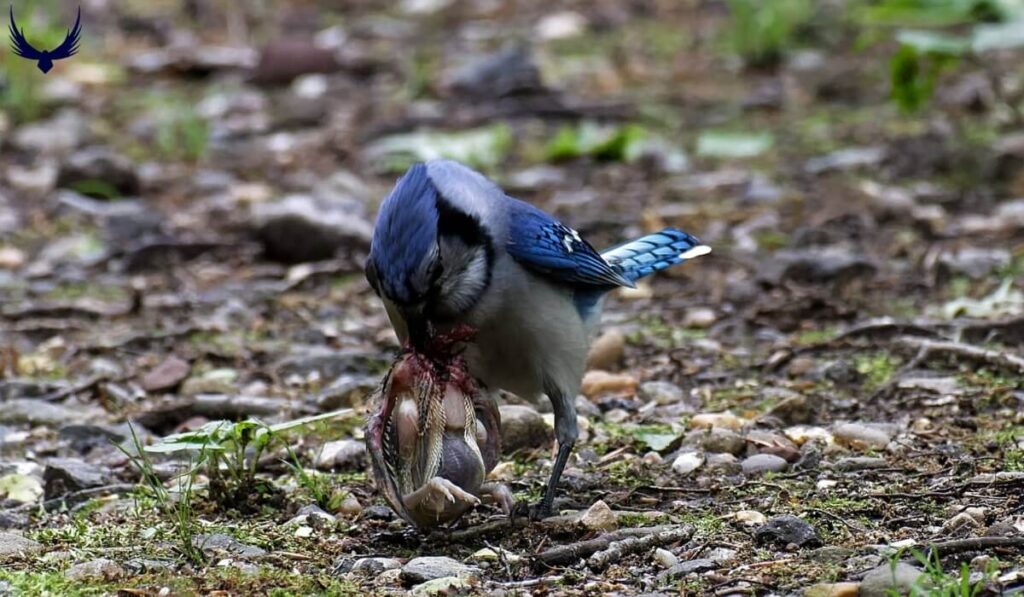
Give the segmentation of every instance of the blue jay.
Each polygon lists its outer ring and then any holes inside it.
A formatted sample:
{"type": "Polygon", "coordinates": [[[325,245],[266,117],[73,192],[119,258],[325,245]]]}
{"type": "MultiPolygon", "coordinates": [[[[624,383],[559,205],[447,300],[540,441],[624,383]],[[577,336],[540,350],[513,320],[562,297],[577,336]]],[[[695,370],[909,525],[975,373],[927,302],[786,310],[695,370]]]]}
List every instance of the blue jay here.
{"type": "Polygon", "coordinates": [[[551,511],[555,490],[578,435],[575,401],[582,379],[589,342],[598,322],[603,297],[618,287],[634,287],[637,279],[711,251],[696,238],[672,227],[599,253],[575,231],[534,206],[506,195],[497,185],[474,170],[454,161],[438,160],[414,165],[402,176],[380,206],[365,270],[369,283],[382,300],[399,340],[415,348],[428,346],[431,335],[466,324],[477,332],[462,352],[471,374],[490,391],[504,390],[533,401],[547,395],[553,407],[558,450],[546,491],[534,515],[547,516],[551,511]]]}

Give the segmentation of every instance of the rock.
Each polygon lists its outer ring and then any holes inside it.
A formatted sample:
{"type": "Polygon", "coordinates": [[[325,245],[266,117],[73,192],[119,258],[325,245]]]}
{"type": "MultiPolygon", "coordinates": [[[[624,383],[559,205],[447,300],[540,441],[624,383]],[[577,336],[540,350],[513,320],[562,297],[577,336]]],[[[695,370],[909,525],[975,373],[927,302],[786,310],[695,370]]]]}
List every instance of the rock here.
{"type": "Polygon", "coordinates": [[[800,455],[799,447],[787,437],[779,432],[760,429],[752,429],[747,432],[745,437],[750,453],[756,451],[765,454],[775,455],[791,462],[797,460],[800,455]]]}
{"type": "Polygon", "coordinates": [[[213,534],[201,534],[193,537],[193,545],[209,555],[217,556],[228,555],[243,558],[258,558],[264,556],[267,552],[261,548],[241,542],[228,535],[220,533],[213,534]]]}
{"type": "Polygon", "coordinates": [[[813,526],[799,517],[791,515],[783,515],[771,519],[755,532],[755,540],[759,543],[772,543],[783,546],[794,545],[798,547],[811,546],[820,544],[820,540],[813,526]]]}
{"type": "Polygon", "coordinates": [[[591,530],[602,531],[612,530],[618,527],[617,519],[614,513],[608,505],[602,500],[598,500],[580,516],[578,520],[579,524],[586,528],[591,530]]]}
{"type": "Polygon", "coordinates": [[[847,472],[884,468],[889,465],[884,458],[870,457],[846,457],[838,460],[833,467],[837,470],[847,472]]]}
{"type": "Polygon", "coordinates": [[[620,366],[624,355],[626,338],[622,332],[616,329],[609,329],[604,332],[593,341],[587,356],[586,365],[587,369],[612,370],[620,366]]]}
{"type": "Polygon", "coordinates": [[[672,567],[679,563],[678,557],[670,551],[662,548],[656,548],[653,558],[655,563],[659,566],[667,569],[672,567]]]}
{"type": "Polygon", "coordinates": [[[69,493],[86,489],[110,484],[111,480],[107,471],[95,465],[76,459],[57,458],[48,461],[43,473],[43,478],[45,491],[44,495],[47,500],[63,496],[69,493]]]}
{"type": "Polygon", "coordinates": [[[522,405],[503,405],[499,407],[501,428],[502,448],[506,453],[522,450],[536,449],[550,445],[553,436],[551,430],[540,413],[530,406],[522,405]]]}
{"type": "Polygon", "coordinates": [[[705,451],[713,453],[727,453],[735,455],[741,454],[746,449],[746,441],[743,436],[729,429],[721,428],[711,428],[701,439],[701,446],[705,451]]]}
{"type": "Polygon", "coordinates": [[[528,47],[517,45],[510,45],[496,52],[478,57],[449,75],[442,86],[447,94],[461,99],[496,99],[504,97],[538,92],[544,90],[539,70],[528,47]]]}
{"type": "Polygon", "coordinates": [[[704,413],[698,414],[690,419],[689,424],[691,428],[721,428],[735,431],[740,429],[745,425],[746,421],[727,411],[722,413],[704,413]]]}
{"type": "Polygon", "coordinates": [[[549,41],[569,38],[579,36],[586,31],[588,23],[586,17],[577,12],[569,10],[563,10],[545,16],[539,20],[535,28],[535,32],[540,39],[549,41]]]}
{"type": "Polygon", "coordinates": [[[860,597],[888,597],[894,591],[900,594],[909,593],[924,573],[915,566],[902,562],[897,562],[894,567],[891,563],[885,563],[869,571],[864,577],[860,585],[860,597]]]}
{"type": "Polygon", "coordinates": [[[325,470],[350,469],[360,469],[365,466],[367,455],[366,446],[364,442],[352,439],[344,439],[325,443],[315,460],[315,465],[318,469],[325,470]]]}
{"type": "Polygon", "coordinates": [[[766,516],[760,512],[752,510],[741,510],[736,512],[734,516],[736,520],[742,524],[749,526],[756,526],[765,524],[767,520],[766,516]]]}
{"type": "Polygon", "coordinates": [[[859,583],[851,582],[842,582],[840,583],[821,583],[810,586],[804,592],[804,597],[858,597],[860,589],[859,583]]]}
{"type": "Polygon", "coordinates": [[[832,430],[836,442],[858,450],[873,449],[884,449],[891,440],[891,434],[882,428],[861,423],[843,423],[835,426],[832,430]]]}
{"type": "Polygon", "coordinates": [[[465,578],[453,576],[449,576],[428,581],[415,586],[411,589],[410,594],[415,595],[443,595],[466,594],[473,587],[473,583],[469,580],[465,578]]]}
{"type": "Polygon", "coordinates": [[[812,422],[816,415],[815,410],[810,405],[806,397],[798,394],[798,395],[787,397],[777,404],[766,413],[766,416],[777,418],[785,424],[790,425],[806,424],[812,422]]]}
{"type": "Polygon", "coordinates": [[[388,521],[394,519],[396,516],[390,507],[380,504],[375,504],[364,508],[361,516],[361,520],[377,520],[388,521]]]}
{"type": "Polygon", "coordinates": [[[441,578],[450,577],[468,577],[476,574],[476,569],[448,557],[438,556],[421,556],[408,561],[401,569],[401,579],[407,585],[414,585],[441,578]]]}
{"type": "Polygon", "coordinates": [[[674,581],[690,574],[710,571],[718,568],[718,564],[710,559],[695,559],[681,562],[658,574],[658,578],[665,581],[674,581]]]}
{"type": "Polygon", "coordinates": [[[252,82],[261,85],[277,85],[290,83],[299,76],[317,73],[330,73],[338,70],[341,65],[334,51],[321,47],[311,37],[273,40],[261,49],[258,62],[252,74],[252,82]]]}
{"type": "MultiPolygon", "coordinates": [[[[93,424],[70,424],[60,427],[59,438],[69,442],[72,449],[81,454],[85,454],[91,450],[121,443],[127,440],[132,433],[127,424],[117,426],[93,424]]],[[[136,426],[136,434],[144,438],[144,431],[136,426]]]]}
{"type": "Polygon", "coordinates": [[[363,512],[363,506],[355,496],[349,493],[338,506],[337,509],[338,514],[350,518],[356,518],[363,512]]]}
{"type": "Polygon", "coordinates": [[[58,174],[57,185],[63,188],[69,188],[87,196],[103,199],[138,195],[140,188],[139,178],[131,160],[107,147],[91,147],[73,153],[62,163],[58,174]]]}
{"type": "Polygon", "coordinates": [[[872,276],[877,270],[877,266],[866,258],[864,254],[842,246],[830,246],[810,249],[789,249],[777,251],[768,262],[763,264],[758,273],[758,278],[775,286],[788,281],[806,284],[816,284],[838,282],[872,276]]]}
{"type": "Polygon", "coordinates": [[[9,246],[2,246],[0,249],[0,269],[16,269],[20,267],[24,264],[26,259],[25,254],[23,251],[15,247],[9,246]]]}
{"type": "Polygon", "coordinates": [[[0,532],[0,561],[3,561],[16,558],[27,558],[43,550],[43,546],[37,542],[14,533],[0,532]]]}
{"type": "Polygon", "coordinates": [[[76,564],[67,569],[64,574],[67,579],[77,581],[112,581],[120,579],[126,575],[125,569],[112,560],[103,558],[92,560],[76,564]]]}
{"type": "Polygon", "coordinates": [[[982,522],[980,522],[973,516],[969,513],[965,512],[960,512],[942,524],[942,530],[945,534],[962,536],[978,529],[982,526],[982,522]]]}
{"type": "Polygon", "coordinates": [[[309,195],[290,195],[278,201],[255,204],[253,208],[253,218],[256,224],[258,237],[269,258],[287,263],[297,263],[330,259],[340,252],[350,253],[365,250],[369,245],[373,228],[359,210],[360,206],[344,204],[340,202],[320,200],[309,195]]]}
{"type": "Polygon", "coordinates": [[[35,122],[18,127],[12,138],[12,144],[19,149],[40,153],[46,155],[61,155],[72,151],[79,145],[86,134],[86,122],[81,114],[72,110],[65,110],[48,120],[35,122]]]}
{"type": "Polygon", "coordinates": [[[642,400],[649,402],[653,402],[658,405],[666,405],[683,403],[685,398],[683,390],[677,385],[667,381],[656,380],[644,382],[639,386],[639,395],[642,400]]]}
{"type": "Polygon", "coordinates": [[[1003,520],[995,523],[988,527],[983,536],[996,537],[1007,537],[1016,536],[1022,534],[1021,532],[1014,523],[1008,520],[1003,520]]]}
{"type": "Polygon", "coordinates": [[[379,377],[358,375],[343,374],[320,392],[316,398],[317,406],[323,411],[332,411],[342,408],[355,406],[361,404],[366,396],[370,395],[380,383],[379,377]]]}
{"type": "Polygon", "coordinates": [[[711,327],[717,320],[717,315],[713,309],[704,307],[687,309],[682,323],[683,327],[690,328],[706,329],[711,327]]]}
{"type": "Polygon", "coordinates": [[[237,393],[237,389],[233,383],[225,378],[217,377],[209,377],[204,375],[203,377],[192,377],[185,380],[181,385],[179,392],[182,396],[196,396],[204,394],[227,394],[229,395],[237,393]]]}
{"type": "Polygon", "coordinates": [[[783,458],[770,454],[757,454],[744,459],[741,464],[744,474],[749,475],[760,475],[769,472],[778,472],[785,471],[788,467],[788,462],[783,458]]]}
{"type": "Polygon", "coordinates": [[[804,170],[811,174],[821,174],[836,171],[847,171],[859,168],[870,167],[878,164],[885,158],[886,152],[884,148],[878,147],[859,147],[839,150],[826,155],[809,159],[804,166],[804,170]]]}
{"type": "Polygon", "coordinates": [[[148,392],[167,390],[174,388],[186,378],[190,371],[190,364],[186,361],[175,356],[171,355],[147,373],[140,381],[141,387],[148,392]]]}
{"type": "Polygon", "coordinates": [[[672,470],[679,475],[688,475],[701,467],[705,461],[704,456],[698,452],[684,452],[677,456],[672,463],[672,470]]]}
{"type": "Polygon", "coordinates": [[[978,247],[963,247],[954,252],[945,252],[939,257],[938,264],[940,271],[950,276],[961,275],[977,280],[989,275],[993,270],[1008,266],[1012,260],[1012,255],[1008,250],[1000,248],[996,249],[989,249],[978,247]]]}
{"type": "Polygon", "coordinates": [[[722,547],[718,547],[706,552],[706,558],[715,562],[721,564],[734,560],[738,554],[738,550],[722,547]]]}
{"type": "Polygon", "coordinates": [[[58,427],[65,423],[76,422],[84,419],[83,413],[57,404],[52,404],[44,401],[27,399],[17,399],[5,402],[0,410],[0,423],[12,423],[29,424],[35,426],[41,425],[54,427],[58,427]]]}
{"type": "Polygon", "coordinates": [[[375,577],[387,570],[397,569],[401,568],[401,562],[397,559],[385,557],[364,557],[355,561],[351,569],[351,573],[367,577],[375,577]]]}
{"type": "Polygon", "coordinates": [[[638,386],[638,380],[634,376],[627,374],[615,374],[600,370],[591,370],[584,375],[581,387],[582,394],[592,399],[602,394],[609,393],[631,394],[635,393],[638,386]]]}
{"type": "Polygon", "coordinates": [[[728,473],[735,473],[740,472],[742,468],[736,456],[728,453],[715,453],[706,455],[706,464],[709,470],[713,470],[722,471],[728,473]]]}

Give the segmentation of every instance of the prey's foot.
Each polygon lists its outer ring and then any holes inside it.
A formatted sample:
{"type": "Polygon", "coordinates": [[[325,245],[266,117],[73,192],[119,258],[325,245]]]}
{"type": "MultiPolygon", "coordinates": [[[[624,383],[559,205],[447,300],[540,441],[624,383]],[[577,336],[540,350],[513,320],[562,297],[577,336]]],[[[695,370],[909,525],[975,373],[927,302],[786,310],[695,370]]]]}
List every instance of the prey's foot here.
{"type": "Polygon", "coordinates": [[[485,483],[481,488],[481,493],[485,501],[496,504],[502,511],[506,515],[512,515],[515,504],[514,499],[510,490],[507,486],[501,483],[485,483]]]}
{"type": "Polygon", "coordinates": [[[453,520],[472,507],[480,503],[480,499],[474,495],[464,490],[447,479],[440,477],[434,477],[414,492],[403,497],[403,501],[408,513],[417,524],[423,526],[435,526],[440,523],[453,520]]]}

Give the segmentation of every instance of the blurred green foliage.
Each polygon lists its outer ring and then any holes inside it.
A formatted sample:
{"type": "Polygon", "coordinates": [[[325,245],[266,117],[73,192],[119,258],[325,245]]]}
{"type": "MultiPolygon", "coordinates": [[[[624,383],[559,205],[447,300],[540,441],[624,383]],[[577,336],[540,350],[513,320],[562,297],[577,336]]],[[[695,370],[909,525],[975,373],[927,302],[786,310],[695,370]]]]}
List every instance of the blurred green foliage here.
{"type": "Polygon", "coordinates": [[[749,67],[766,67],[775,65],[782,59],[786,52],[794,46],[801,28],[808,24],[813,15],[814,5],[813,0],[774,0],[767,2],[760,0],[727,0],[733,18],[731,30],[727,36],[733,49],[749,67]]]}

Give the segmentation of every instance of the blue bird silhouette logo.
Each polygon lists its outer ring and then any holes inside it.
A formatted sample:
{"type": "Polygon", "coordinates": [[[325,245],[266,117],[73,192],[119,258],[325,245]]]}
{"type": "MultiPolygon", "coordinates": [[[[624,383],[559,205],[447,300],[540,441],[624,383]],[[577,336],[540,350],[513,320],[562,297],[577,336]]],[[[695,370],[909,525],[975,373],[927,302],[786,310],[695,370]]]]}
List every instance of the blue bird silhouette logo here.
{"type": "Polygon", "coordinates": [[[15,54],[26,59],[37,61],[37,67],[46,75],[53,67],[53,61],[67,58],[77,54],[81,31],[80,17],[82,13],[79,6],[74,26],[69,30],[63,42],[53,50],[48,51],[35,49],[25,38],[23,29],[19,30],[16,23],[12,5],[10,9],[10,26],[11,45],[15,54]]]}

